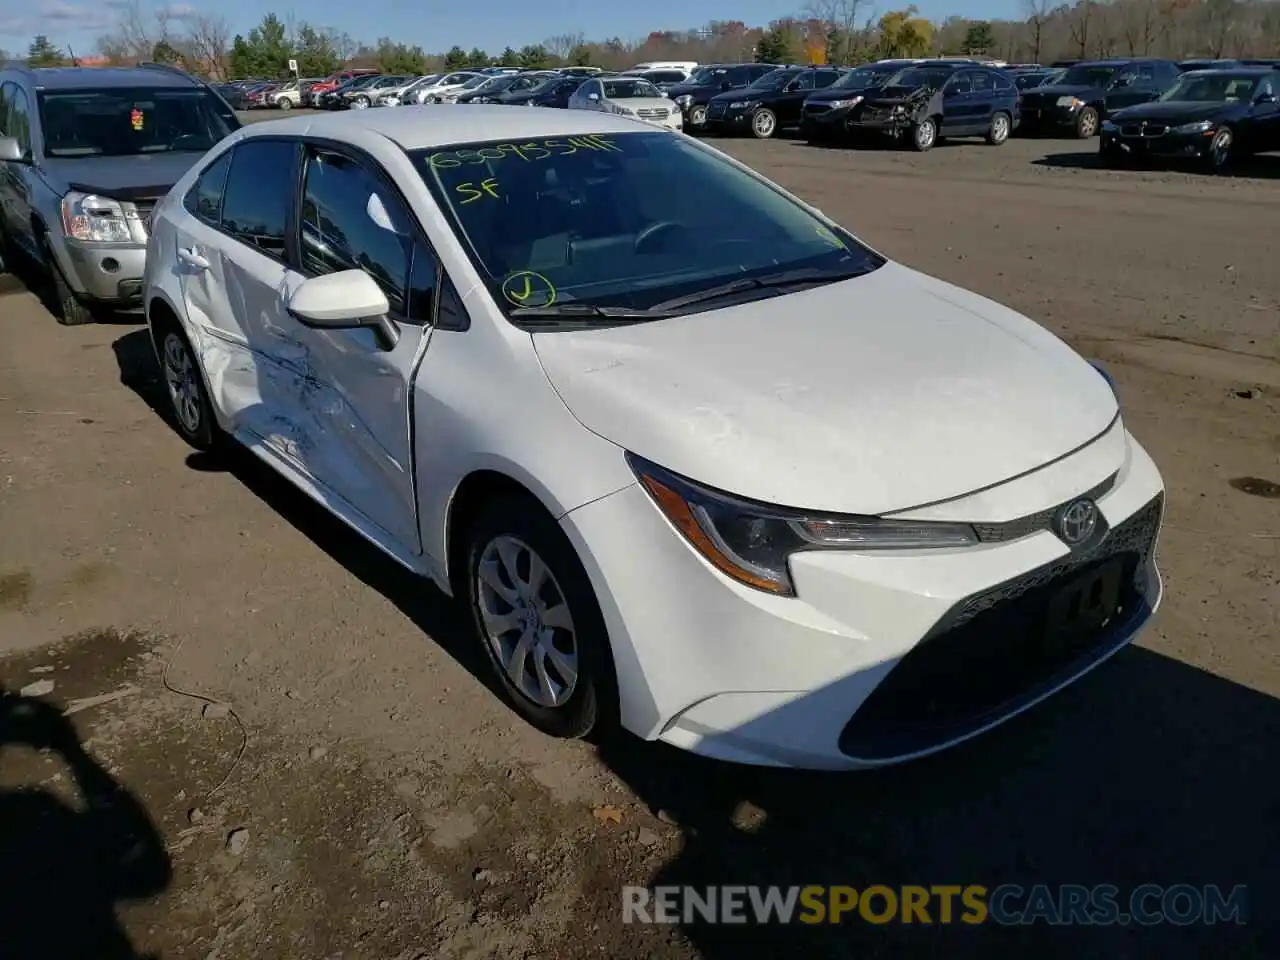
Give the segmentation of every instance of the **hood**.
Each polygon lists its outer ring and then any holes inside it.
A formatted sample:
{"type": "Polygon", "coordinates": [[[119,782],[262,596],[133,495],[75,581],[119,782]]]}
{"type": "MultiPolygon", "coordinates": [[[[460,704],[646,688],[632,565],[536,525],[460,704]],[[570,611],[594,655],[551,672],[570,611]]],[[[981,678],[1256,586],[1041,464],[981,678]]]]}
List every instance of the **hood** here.
{"type": "Polygon", "coordinates": [[[64,189],[97,194],[122,200],[162,198],[180,178],[204,156],[204,152],[171,152],[122,157],[100,156],[96,157],[50,158],[43,161],[40,167],[50,179],[60,181],[64,189]]]}
{"type": "Polygon", "coordinates": [[[1232,115],[1238,110],[1250,106],[1247,101],[1233,103],[1219,102],[1163,101],[1138,105],[1113,112],[1111,118],[1117,121],[1127,121],[1156,120],[1166,123],[1173,124],[1215,119],[1232,115]]]}
{"type": "Polygon", "coordinates": [[[853,87],[837,88],[829,87],[812,93],[805,99],[815,102],[830,102],[838,100],[849,99],[860,96],[866,98],[872,96],[880,96],[881,88],[874,85],[857,88],[853,87]]]}
{"type": "Polygon", "coordinates": [[[672,97],[686,95],[717,94],[721,92],[718,83],[712,84],[685,82],[669,86],[669,92],[672,97]]]}
{"type": "Polygon", "coordinates": [[[534,347],[553,386],[576,417],[591,431],[649,460],[701,483],[770,504],[845,513],[886,514],[959,496],[1039,468],[1098,437],[1116,417],[1117,401],[1103,377],[1055,336],[1005,307],[890,262],[869,275],[811,290],[710,312],[597,331],[534,333],[534,347]]]}
{"type": "MultiPolygon", "coordinates": [[[[781,87],[755,87],[747,86],[719,93],[710,98],[710,102],[723,102],[728,103],[743,100],[763,100],[781,93],[781,87]]],[[[677,95],[674,91],[671,94],[672,98],[677,95]]]]}
{"type": "Polygon", "coordinates": [[[927,99],[937,92],[937,88],[931,85],[925,85],[913,87],[895,85],[882,87],[862,93],[866,102],[874,102],[878,104],[894,104],[919,101],[927,99]]]}
{"type": "Polygon", "coordinates": [[[1023,100],[1055,99],[1062,96],[1073,96],[1086,101],[1097,101],[1105,99],[1105,91],[1100,87],[1085,85],[1071,85],[1053,84],[1034,87],[1022,92],[1023,100]]]}

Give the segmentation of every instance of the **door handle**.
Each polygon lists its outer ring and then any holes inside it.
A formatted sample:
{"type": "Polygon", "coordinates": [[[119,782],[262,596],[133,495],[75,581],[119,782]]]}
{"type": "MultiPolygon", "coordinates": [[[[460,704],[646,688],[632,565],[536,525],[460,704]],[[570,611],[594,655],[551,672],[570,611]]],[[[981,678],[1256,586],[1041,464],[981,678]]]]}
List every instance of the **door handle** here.
{"type": "Polygon", "coordinates": [[[193,248],[178,248],[177,253],[178,259],[183,263],[198,270],[207,270],[210,266],[209,260],[193,248]]]}

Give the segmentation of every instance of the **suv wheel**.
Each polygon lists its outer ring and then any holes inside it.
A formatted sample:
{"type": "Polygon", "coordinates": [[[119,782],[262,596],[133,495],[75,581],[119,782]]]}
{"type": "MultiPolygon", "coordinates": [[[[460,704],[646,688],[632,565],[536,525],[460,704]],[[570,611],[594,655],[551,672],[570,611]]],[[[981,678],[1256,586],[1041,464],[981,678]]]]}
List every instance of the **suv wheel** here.
{"type": "Polygon", "coordinates": [[[759,108],[753,115],[751,123],[751,129],[754,136],[759,139],[768,139],[773,137],[777,130],[778,125],[776,114],[771,110],[764,108],[759,108]]]}
{"type": "Polygon", "coordinates": [[[369,107],[371,103],[370,99],[366,96],[361,95],[352,99],[350,106],[354,109],[365,109],[369,107]]]}
{"type": "Polygon", "coordinates": [[[279,109],[286,111],[292,109],[294,105],[291,99],[287,97],[283,97],[278,100],[277,105],[279,109]]]}
{"type": "Polygon", "coordinates": [[[696,105],[690,108],[689,115],[689,126],[699,128],[705,126],[707,118],[707,107],[703,105],[696,105]]]}
{"type": "Polygon", "coordinates": [[[1087,106],[1081,109],[1076,122],[1076,136],[1080,139],[1088,139],[1092,137],[1098,132],[1099,122],[1098,112],[1095,108],[1087,106]]]}
{"type": "Polygon", "coordinates": [[[51,251],[46,250],[54,301],[55,318],[59,324],[66,326],[77,326],[91,323],[95,320],[91,311],[80,299],[67,282],[51,251]]]}
{"type": "Polygon", "coordinates": [[[987,143],[991,145],[1001,145],[1008,140],[1011,130],[1011,121],[1007,113],[998,112],[993,115],[990,127],[986,137],[987,143]]]}
{"type": "Polygon", "coordinates": [[[933,118],[925,118],[911,127],[911,142],[914,149],[919,152],[925,152],[931,149],[937,142],[937,124],[933,118]]]}

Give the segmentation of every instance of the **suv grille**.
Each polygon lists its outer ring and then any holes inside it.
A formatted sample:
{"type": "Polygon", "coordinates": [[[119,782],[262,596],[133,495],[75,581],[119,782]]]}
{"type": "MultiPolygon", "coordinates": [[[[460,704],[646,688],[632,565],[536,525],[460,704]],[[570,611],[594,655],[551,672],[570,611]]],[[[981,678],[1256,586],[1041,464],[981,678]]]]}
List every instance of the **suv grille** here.
{"type": "Polygon", "coordinates": [[[1150,123],[1129,123],[1121,126],[1121,134],[1126,137],[1146,137],[1151,138],[1163,136],[1168,130],[1166,124],[1150,123]]]}
{"type": "Polygon", "coordinates": [[[652,120],[661,119],[666,119],[670,112],[664,108],[640,108],[636,111],[639,118],[652,120]]]}
{"type": "Polygon", "coordinates": [[[905,655],[855,713],[842,732],[839,743],[842,753],[862,759],[884,759],[914,753],[968,735],[1029,703],[1117,649],[1148,614],[1156,598],[1145,595],[1165,500],[1159,495],[1111,531],[1091,549],[1072,554],[960,602],[940,620],[928,636],[905,655]],[[1051,626],[1054,602],[1076,578],[1113,570],[1119,577],[1115,598],[1107,598],[1108,615],[1099,629],[1084,632],[1051,626]]]}
{"type": "Polygon", "coordinates": [[[708,118],[713,119],[722,118],[725,114],[727,106],[723,103],[713,103],[709,105],[707,113],[708,118]]]}

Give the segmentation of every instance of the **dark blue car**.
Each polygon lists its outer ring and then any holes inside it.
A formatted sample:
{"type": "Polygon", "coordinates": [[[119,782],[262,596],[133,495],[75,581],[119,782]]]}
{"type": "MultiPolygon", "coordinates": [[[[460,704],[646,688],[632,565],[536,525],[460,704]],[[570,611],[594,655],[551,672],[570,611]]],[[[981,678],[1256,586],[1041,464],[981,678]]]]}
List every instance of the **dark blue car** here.
{"type": "Polygon", "coordinates": [[[928,151],[943,137],[983,137],[992,145],[1003,144],[1020,122],[1019,95],[1013,81],[1005,72],[967,62],[932,61],[907,68],[865,98],[849,116],[845,128],[852,134],[883,135],[908,144],[918,151],[928,151]]]}

